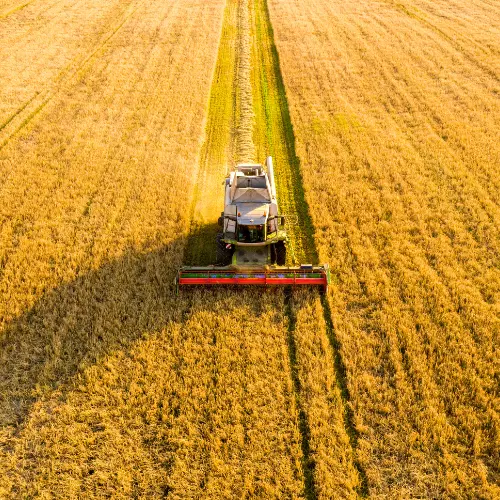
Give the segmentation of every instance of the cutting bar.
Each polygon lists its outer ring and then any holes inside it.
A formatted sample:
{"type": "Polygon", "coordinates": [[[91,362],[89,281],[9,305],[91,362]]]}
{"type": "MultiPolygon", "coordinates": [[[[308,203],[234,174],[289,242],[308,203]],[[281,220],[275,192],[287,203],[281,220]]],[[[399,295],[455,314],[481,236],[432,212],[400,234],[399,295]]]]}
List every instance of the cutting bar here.
{"type": "Polygon", "coordinates": [[[297,267],[275,266],[267,266],[263,268],[251,268],[243,269],[230,266],[224,267],[211,266],[201,267],[184,267],[179,269],[176,281],[177,286],[202,285],[200,286],[222,285],[287,286],[320,286],[326,292],[330,279],[330,272],[327,264],[319,266],[305,264],[297,267]]]}

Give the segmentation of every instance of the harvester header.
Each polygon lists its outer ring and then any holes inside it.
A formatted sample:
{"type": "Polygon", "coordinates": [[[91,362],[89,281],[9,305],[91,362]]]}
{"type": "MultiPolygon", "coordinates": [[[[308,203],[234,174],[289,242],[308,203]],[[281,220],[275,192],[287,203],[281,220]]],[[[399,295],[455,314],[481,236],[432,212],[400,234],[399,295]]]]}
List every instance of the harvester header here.
{"type": "Polygon", "coordinates": [[[186,266],[179,269],[176,281],[177,286],[198,285],[264,285],[319,286],[326,290],[330,279],[328,264],[321,265],[303,264],[299,266],[286,266],[286,254],[288,239],[285,228],[286,217],[279,213],[276,192],[272,158],[268,157],[266,161],[266,169],[261,164],[239,164],[225,179],[225,199],[224,210],[218,220],[220,231],[216,238],[217,265],[207,266],[186,266]]]}

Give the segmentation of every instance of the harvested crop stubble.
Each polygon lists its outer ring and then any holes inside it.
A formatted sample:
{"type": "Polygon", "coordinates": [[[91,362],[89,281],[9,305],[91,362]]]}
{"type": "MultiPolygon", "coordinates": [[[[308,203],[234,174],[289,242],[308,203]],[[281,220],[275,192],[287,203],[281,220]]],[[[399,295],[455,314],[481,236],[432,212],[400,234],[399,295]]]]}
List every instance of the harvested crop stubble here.
{"type": "Polygon", "coordinates": [[[288,104],[284,89],[281,73],[266,2],[262,0],[252,0],[252,29],[253,33],[252,56],[252,72],[255,115],[254,142],[259,157],[269,155],[273,157],[280,211],[287,216],[287,233],[290,239],[289,246],[289,263],[317,262],[317,254],[311,230],[311,222],[304,196],[299,160],[296,155],[293,131],[290,120],[288,104]]]}
{"type": "Polygon", "coordinates": [[[306,199],[309,204],[321,261],[330,261],[335,276],[328,299],[346,370],[358,437],[358,457],[367,477],[371,496],[494,497],[500,496],[498,374],[500,370],[497,348],[500,325],[500,207],[498,122],[500,118],[499,81],[499,39],[494,32],[500,13],[496,4],[445,2],[343,2],[270,0],[269,4],[303,172],[306,199]]]}
{"type": "Polygon", "coordinates": [[[224,191],[224,179],[230,169],[240,161],[252,161],[253,149],[252,137],[248,132],[249,123],[251,128],[253,114],[246,101],[251,100],[251,91],[245,78],[249,78],[244,69],[249,63],[241,59],[246,57],[246,51],[242,49],[243,41],[248,42],[247,35],[244,31],[244,6],[239,0],[227,1],[217,60],[211,90],[204,142],[201,149],[198,175],[191,210],[191,228],[184,261],[188,265],[209,265],[214,263],[216,258],[214,245],[218,228],[217,221],[223,207],[224,191]],[[246,108],[246,113],[242,113],[242,108],[246,108]],[[250,157],[246,156],[245,152],[249,153],[250,157]]]}

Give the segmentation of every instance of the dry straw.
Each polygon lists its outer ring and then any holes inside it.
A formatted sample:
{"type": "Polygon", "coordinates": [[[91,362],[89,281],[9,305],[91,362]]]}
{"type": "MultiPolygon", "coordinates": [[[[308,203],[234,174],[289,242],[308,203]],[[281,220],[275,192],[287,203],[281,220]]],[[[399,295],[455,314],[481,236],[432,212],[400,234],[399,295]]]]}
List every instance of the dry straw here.
{"type": "Polygon", "coordinates": [[[249,18],[249,9],[248,0],[243,0],[239,2],[238,13],[238,28],[240,35],[238,41],[236,91],[237,95],[236,136],[236,157],[238,162],[251,162],[256,161],[253,140],[253,133],[254,119],[251,74],[251,36],[249,18]]]}

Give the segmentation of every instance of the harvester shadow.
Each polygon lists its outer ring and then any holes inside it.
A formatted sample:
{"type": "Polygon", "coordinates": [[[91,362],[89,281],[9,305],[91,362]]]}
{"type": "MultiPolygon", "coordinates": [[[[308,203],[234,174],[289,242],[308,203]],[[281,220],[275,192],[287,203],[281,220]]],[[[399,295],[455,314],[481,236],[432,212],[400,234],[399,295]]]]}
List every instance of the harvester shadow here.
{"type": "Polygon", "coordinates": [[[183,264],[189,266],[208,266],[206,265],[216,264],[216,236],[220,229],[217,223],[213,224],[201,224],[193,222],[190,233],[187,238],[187,242],[184,254],[183,264]]]}
{"type": "MultiPolygon", "coordinates": [[[[57,389],[62,391],[75,375],[114,351],[128,349],[147,332],[159,331],[170,322],[183,322],[189,314],[195,293],[177,293],[174,282],[178,267],[183,264],[180,258],[186,246],[186,237],[182,236],[163,247],[148,251],[126,250],[119,259],[107,263],[47,292],[28,310],[6,324],[0,333],[0,428],[11,426],[20,428],[29,414],[32,405],[57,389]]],[[[204,243],[205,247],[214,246],[206,240],[207,227],[200,227],[189,238],[204,243]]],[[[212,291],[204,301],[197,295],[204,308],[215,307],[209,297],[219,292],[212,291]]]]}
{"type": "MultiPolygon", "coordinates": [[[[45,401],[57,390],[57,399],[65,398],[78,381],[77,375],[115,352],[128,352],[147,334],[159,332],[171,323],[186,324],[193,315],[202,311],[220,313],[220,299],[227,299],[236,289],[203,289],[199,292],[190,290],[182,291],[177,295],[174,281],[180,265],[207,265],[215,262],[211,261],[217,225],[201,225],[192,229],[188,237],[183,236],[172,241],[167,245],[149,250],[127,249],[118,259],[108,262],[97,269],[82,273],[75,279],[48,291],[28,310],[16,318],[6,323],[0,333],[0,429],[8,429],[16,434],[22,431],[30,416],[34,404],[45,401]]],[[[300,424],[307,490],[313,492],[313,483],[309,444],[309,431],[305,416],[302,411],[300,424]]],[[[276,290],[259,290],[255,297],[266,294],[269,299],[245,301],[252,304],[251,316],[256,323],[263,313],[262,303],[275,299],[276,290]]],[[[296,349],[292,326],[288,336],[291,369],[296,370],[296,349]]],[[[296,393],[301,393],[296,375],[292,372],[296,393]]],[[[248,293],[238,288],[238,294],[248,293]]]]}

